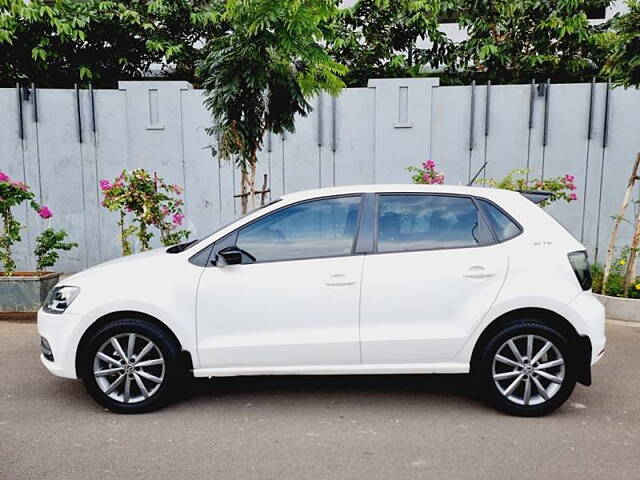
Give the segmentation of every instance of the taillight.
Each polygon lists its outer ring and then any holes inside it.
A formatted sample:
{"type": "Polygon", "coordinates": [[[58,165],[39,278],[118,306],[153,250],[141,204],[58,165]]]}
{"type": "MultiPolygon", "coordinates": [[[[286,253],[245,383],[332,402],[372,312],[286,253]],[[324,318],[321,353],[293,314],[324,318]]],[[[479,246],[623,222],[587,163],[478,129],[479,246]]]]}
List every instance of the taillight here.
{"type": "Polygon", "coordinates": [[[583,290],[589,290],[592,285],[592,278],[586,251],[577,251],[568,254],[569,260],[579,283],[583,290]]]}

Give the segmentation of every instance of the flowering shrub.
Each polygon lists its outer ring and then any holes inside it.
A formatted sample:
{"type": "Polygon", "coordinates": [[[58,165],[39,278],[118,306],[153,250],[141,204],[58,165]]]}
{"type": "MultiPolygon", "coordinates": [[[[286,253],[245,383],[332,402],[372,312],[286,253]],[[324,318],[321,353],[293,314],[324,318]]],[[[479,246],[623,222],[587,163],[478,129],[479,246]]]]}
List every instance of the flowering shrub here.
{"type": "MultiPolygon", "coordinates": [[[[50,219],[53,215],[52,211],[46,206],[38,204],[35,200],[35,195],[24,182],[11,180],[7,174],[0,172],[0,213],[3,228],[0,238],[0,261],[3,266],[3,271],[6,276],[12,275],[16,268],[16,264],[12,257],[11,250],[14,244],[21,240],[20,231],[22,227],[20,223],[13,215],[12,208],[20,205],[25,202],[43,219],[50,219]]],[[[58,256],[55,250],[69,250],[78,245],[74,243],[64,243],[63,241],[67,234],[63,230],[57,231],[49,228],[36,238],[36,245],[35,252],[37,259],[37,270],[40,271],[55,264],[58,256]]]]}
{"type": "Polygon", "coordinates": [[[182,224],[185,217],[182,211],[183,200],[174,196],[183,194],[183,189],[178,185],[172,185],[167,183],[155,173],[151,174],[142,168],[130,171],[125,170],[112,182],[105,180],[100,180],[99,185],[104,197],[102,205],[112,211],[118,211],[120,215],[119,221],[121,246],[123,255],[130,255],[134,250],[130,238],[136,235],[142,251],[150,249],[150,244],[153,234],[151,227],[159,229],[161,243],[166,246],[177,244],[189,237],[190,231],[179,228],[182,224]],[[134,218],[127,223],[128,214],[134,218]]]}
{"type": "Polygon", "coordinates": [[[423,163],[421,167],[412,167],[414,166],[407,167],[407,170],[412,173],[412,181],[416,184],[443,184],[445,177],[444,173],[436,171],[436,163],[431,160],[428,160],[423,163]]]}
{"type": "Polygon", "coordinates": [[[575,179],[574,175],[566,174],[567,175],[542,180],[538,179],[526,179],[528,169],[516,169],[510,171],[502,180],[488,179],[484,180],[480,179],[476,182],[490,187],[518,191],[546,191],[552,194],[546,201],[540,203],[540,206],[545,206],[559,200],[564,200],[569,203],[578,199],[576,192],[577,188],[574,183],[575,179]]]}

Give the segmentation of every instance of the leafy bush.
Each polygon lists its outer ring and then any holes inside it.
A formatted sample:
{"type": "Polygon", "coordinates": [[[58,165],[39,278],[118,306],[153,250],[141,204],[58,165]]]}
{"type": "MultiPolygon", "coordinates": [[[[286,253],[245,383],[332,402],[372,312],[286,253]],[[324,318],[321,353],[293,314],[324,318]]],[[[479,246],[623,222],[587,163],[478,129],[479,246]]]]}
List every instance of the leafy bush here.
{"type": "Polygon", "coordinates": [[[51,267],[56,263],[59,258],[57,250],[62,250],[67,251],[79,245],[74,242],[64,242],[68,234],[63,230],[57,231],[51,228],[46,228],[36,239],[36,247],[34,253],[36,256],[38,271],[43,271],[47,268],[51,267]]]}
{"type": "MultiPolygon", "coordinates": [[[[604,275],[604,269],[598,264],[592,264],[591,269],[593,280],[593,291],[602,293],[606,295],[618,297],[624,297],[624,281],[626,270],[626,266],[629,257],[630,251],[629,247],[625,247],[621,252],[619,256],[612,265],[610,274],[607,283],[606,288],[602,289],[602,283],[604,275]]],[[[640,277],[637,277],[634,283],[629,290],[628,298],[640,299],[640,277]]]]}
{"type": "Polygon", "coordinates": [[[563,200],[569,203],[578,199],[576,192],[577,188],[574,183],[575,177],[569,174],[562,176],[544,179],[528,179],[526,175],[530,172],[526,169],[514,169],[509,172],[502,180],[488,179],[478,179],[476,183],[495,188],[517,191],[543,191],[550,192],[551,196],[545,201],[540,203],[540,206],[546,206],[559,200],[563,200]]]}
{"type": "Polygon", "coordinates": [[[185,217],[182,210],[184,200],[174,197],[183,193],[182,186],[168,184],[154,172],[153,176],[143,168],[130,171],[125,170],[112,182],[102,179],[99,184],[104,197],[102,205],[111,211],[119,212],[120,241],[123,255],[128,255],[134,252],[133,245],[129,239],[133,236],[137,236],[142,251],[150,249],[150,242],[154,235],[150,228],[154,227],[159,230],[161,243],[166,246],[177,244],[189,237],[191,231],[179,229],[185,217]],[[134,218],[128,223],[127,218],[129,214],[134,218]]]}
{"type": "MultiPolygon", "coordinates": [[[[0,171],[0,216],[2,220],[3,229],[0,236],[0,262],[3,266],[4,275],[11,276],[15,270],[16,264],[12,256],[12,248],[16,243],[21,241],[20,231],[22,226],[13,214],[12,209],[26,203],[44,220],[50,219],[53,215],[52,211],[47,206],[41,205],[35,201],[35,195],[25,183],[20,181],[12,181],[8,175],[0,171]]],[[[58,258],[57,250],[69,250],[78,245],[74,243],[64,243],[63,241],[67,234],[62,230],[57,231],[49,227],[36,238],[35,254],[37,258],[37,270],[41,271],[54,265],[58,258]]]]}

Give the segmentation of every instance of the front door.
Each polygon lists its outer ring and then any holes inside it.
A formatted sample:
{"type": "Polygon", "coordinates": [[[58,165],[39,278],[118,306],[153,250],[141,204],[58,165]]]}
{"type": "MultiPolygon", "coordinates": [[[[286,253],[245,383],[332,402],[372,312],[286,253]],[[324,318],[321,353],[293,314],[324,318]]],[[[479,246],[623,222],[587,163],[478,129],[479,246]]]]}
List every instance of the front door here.
{"type": "Polygon", "coordinates": [[[379,195],[377,204],[377,240],[374,254],[366,256],[363,275],[361,322],[362,357],[364,364],[410,364],[439,363],[451,360],[462,347],[477,324],[483,317],[496,299],[505,278],[507,267],[507,257],[503,247],[495,242],[475,203],[470,197],[449,195],[379,195]]]}
{"type": "Polygon", "coordinates": [[[242,368],[251,369],[330,365],[355,365],[360,363],[358,327],[359,301],[363,256],[352,254],[361,202],[361,196],[346,196],[312,200],[284,207],[254,221],[235,232],[235,245],[254,257],[255,261],[247,257],[242,264],[209,266],[205,270],[199,283],[197,305],[197,324],[198,350],[202,368],[242,368]]]}

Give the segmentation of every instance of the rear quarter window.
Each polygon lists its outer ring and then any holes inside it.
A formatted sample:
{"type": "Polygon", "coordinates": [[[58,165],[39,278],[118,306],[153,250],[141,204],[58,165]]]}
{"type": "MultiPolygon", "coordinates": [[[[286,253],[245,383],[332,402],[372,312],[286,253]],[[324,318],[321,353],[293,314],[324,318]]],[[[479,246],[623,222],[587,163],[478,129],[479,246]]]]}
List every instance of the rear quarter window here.
{"type": "Polygon", "coordinates": [[[517,236],[522,232],[522,228],[501,209],[494,204],[486,200],[478,199],[478,201],[497,236],[500,242],[504,242],[517,236]]]}

